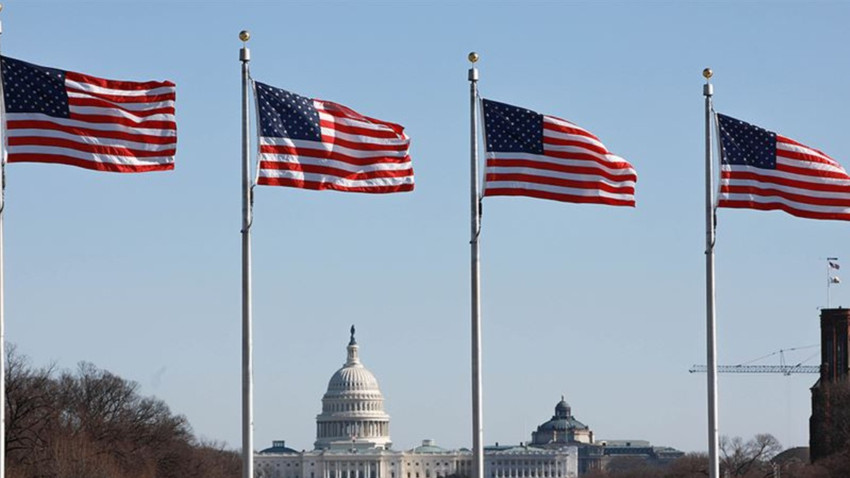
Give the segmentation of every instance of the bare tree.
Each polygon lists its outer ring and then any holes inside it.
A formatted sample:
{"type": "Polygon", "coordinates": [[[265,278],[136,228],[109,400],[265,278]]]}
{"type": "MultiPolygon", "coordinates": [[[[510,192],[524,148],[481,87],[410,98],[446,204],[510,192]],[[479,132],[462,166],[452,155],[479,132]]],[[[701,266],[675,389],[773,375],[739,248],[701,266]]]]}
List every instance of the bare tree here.
{"type": "Polygon", "coordinates": [[[709,461],[707,453],[689,453],[674,461],[669,465],[665,474],[665,478],[703,478],[709,476],[709,461]]]}
{"type": "Polygon", "coordinates": [[[56,391],[55,383],[52,379],[53,366],[37,369],[32,367],[26,358],[19,355],[13,345],[6,347],[6,366],[5,373],[6,391],[5,402],[6,424],[5,433],[7,460],[13,463],[24,464],[33,464],[43,460],[49,437],[51,424],[55,416],[55,405],[54,398],[56,391]]]}
{"type": "Polygon", "coordinates": [[[57,376],[52,366],[36,370],[10,346],[8,350],[6,375],[7,393],[6,414],[7,478],[214,478],[239,477],[241,462],[237,452],[225,450],[222,444],[195,441],[185,416],[173,414],[164,402],[153,397],[141,397],[138,385],[88,363],[81,363],[75,372],[63,372],[57,376]]]}
{"type": "Polygon", "coordinates": [[[745,443],[741,437],[730,438],[723,436],[720,440],[720,448],[722,456],[721,465],[725,473],[729,476],[736,477],[761,476],[772,468],[770,460],[783,449],[776,438],[769,434],[759,434],[745,443]]]}

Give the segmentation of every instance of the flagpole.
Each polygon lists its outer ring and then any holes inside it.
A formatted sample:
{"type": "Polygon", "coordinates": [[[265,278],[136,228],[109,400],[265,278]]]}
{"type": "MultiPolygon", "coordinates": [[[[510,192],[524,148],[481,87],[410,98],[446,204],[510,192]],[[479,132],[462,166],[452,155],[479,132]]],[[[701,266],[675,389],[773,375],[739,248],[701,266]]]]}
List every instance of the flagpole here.
{"type": "Polygon", "coordinates": [[[827,288],[826,286],[827,294],[827,298],[826,309],[830,308],[831,299],[830,294],[830,289],[833,282],[831,281],[833,280],[830,273],[830,269],[832,268],[832,261],[836,261],[839,259],[836,257],[827,257],[827,265],[826,269],[827,275],[826,274],[827,282],[827,288]]]}
{"type": "Polygon", "coordinates": [[[826,308],[829,309],[830,307],[830,292],[831,282],[829,266],[829,262],[827,260],[827,271],[826,269],[827,274],[826,295],[827,295],[826,308]]]}
{"type": "MultiPolygon", "coordinates": [[[[6,426],[6,390],[5,373],[7,365],[5,351],[5,281],[4,270],[5,266],[3,241],[4,233],[3,227],[5,204],[5,181],[6,147],[5,101],[3,95],[2,78],[0,77],[0,122],[0,130],[2,130],[2,142],[0,142],[0,478],[4,478],[6,458],[5,448],[6,444],[5,436],[6,426]]],[[[0,35],[2,35],[2,22],[0,22],[0,35]]],[[[3,7],[0,3],[0,12],[3,7]]]]}
{"type": "Polygon", "coordinates": [[[483,478],[484,471],[483,462],[483,416],[482,409],[481,346],[480,280],[479,238],[481,213],[479,193],[478,152],[477,90],[478,72],[474,65],[479,60],[479,54],[472,52],[467,56],[472,65],[468,72],[468,79],[470,83],[470,108],[471,116],[470,145],[471,149],[470,168],[471,260],[471,318],[472,340],[472,378],[473,412],[473,471],[472,478],[483,478]]]}
{"type": "Polygon", "coordinates": [[[713,85],[709,84],[713,73],[711,69],[707,68],[702,71],[706,82],[703,88],[703,93],[705,97],[705,173],[706,177],[705,200],[706,226],[706,312],[708,409],[709,478],[719,478],[719,449],[718,426],[716,337],[715,290],[714,267],[715,223],[712,146],[711,141],[711,124],[713,85]]]}
{"type": "Polygon", "coordinates": [[[250,51],[247,47],[247,42],[250,38],[250,32],[244,30],[238,35],[243,44],[239,56],[242,66],[242,215],[242,379],[242,478],[253,478],[253,394],[252,319],[251,262],[251,243],[250,230],[252,219],[252,189],[250,169],[249,108],[249,94],[250,82],[249,73],[250,51]]]}

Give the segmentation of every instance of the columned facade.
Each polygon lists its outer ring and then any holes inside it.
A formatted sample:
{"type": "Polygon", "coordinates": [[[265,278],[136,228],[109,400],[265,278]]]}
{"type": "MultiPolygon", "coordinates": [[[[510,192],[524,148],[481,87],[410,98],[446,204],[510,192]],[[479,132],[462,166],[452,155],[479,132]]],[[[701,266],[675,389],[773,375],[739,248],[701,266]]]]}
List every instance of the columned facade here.
{"type": "MultiPolygon", "coordinates": [[[[451,476],[471,477],[473,455],[467,450],[450,450],[435,446],[431,440],[424,440],[422,446],[406,451],[376,450],[315,450],[308,452],[273,452],[263,451],[255,456],[255,475],[259,478],[445,478],[451,476]]],[[[578,474],[578,449],[574,447],[565,447],[555,450],[540,449],[528,446],[512,447],[486,447],[485,452],[485,466],[483,478],[576,478],[578,474]]]]}

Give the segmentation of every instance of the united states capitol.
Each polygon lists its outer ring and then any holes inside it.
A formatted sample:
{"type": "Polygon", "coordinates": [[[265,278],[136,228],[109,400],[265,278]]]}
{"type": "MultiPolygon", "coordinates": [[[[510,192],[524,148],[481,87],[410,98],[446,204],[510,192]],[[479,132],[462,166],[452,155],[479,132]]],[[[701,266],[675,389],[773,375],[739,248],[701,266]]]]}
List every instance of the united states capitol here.
{"type": "MultiPolygon", "coordinates": [[[[322,401],[322,411],[316,418],[316,440],[312,451],[300,451],[287,447],[284,440],[275,440],[271,447],[254,454],[255,476],[259,478],[459,478],[472,476],[473,456],[469,449],[446,449],[427,439],[414,448],[402,451],[393,450],[389,427],[390,418],[384,409],[384,400],[377,379],[361,362],[353,325],[345,364],[332,375],[322,401]]],[[[684,455],[680,451],[667,447],[654,447],[644,440],[595,440],[590,428],[575,418],[567,403],[562,396],[551,419],[538,426],[530,441],[508,446],[496,444],[485,448],[483,478],[574,478],[620,457],[638,458],[650,462],[664,463],[684,455]]]]}

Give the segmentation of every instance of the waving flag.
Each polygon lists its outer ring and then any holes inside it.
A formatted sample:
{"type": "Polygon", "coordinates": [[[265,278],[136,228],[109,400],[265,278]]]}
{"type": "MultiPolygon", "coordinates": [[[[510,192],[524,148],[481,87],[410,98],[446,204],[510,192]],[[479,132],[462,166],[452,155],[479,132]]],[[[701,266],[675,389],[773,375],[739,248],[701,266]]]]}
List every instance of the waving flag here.
{"type": "Polygon", "coordinates": [[[575,203],[594,203],[618,206],[635,206],[634,194],[637,177],[635,170],[627,161],[609,152],[596,136],[568,121],[511,105],[483,99],[486,153],[485,196],[526,196],[575,203]]]}
{"type": "Polygon", "coordinates": [[[173,169],[177,138],[175,115],[175,85],[167,81],[138,82],[109,80],[73,72],[40,66],[7,57],[1,57],[2,79],[5,107],[9,162],[32,162],[66,164],[94,170],[131,173],[173,169]]]}
{"type": "Polygon", "coordinates": [[[850,220],[850,177],[839,163],[824,153],[773,132],[718,113],[717,118],[720,131],[721,163],[721,187],[718,207],[749,208],[763,210],[781,210],[795,216],[818,219],[850,220]]]}
{"type": "Polygon", "coordinates": [[[259,116],[259,172],[258,185],[285,186],[309,189],[369,193],[392,193],[414,190],[413,170],[408,152],[410,140],[400,125],[364,116],[345,106],[332,102],[308,98],[255,81],[255,87],[259,116]]]}

